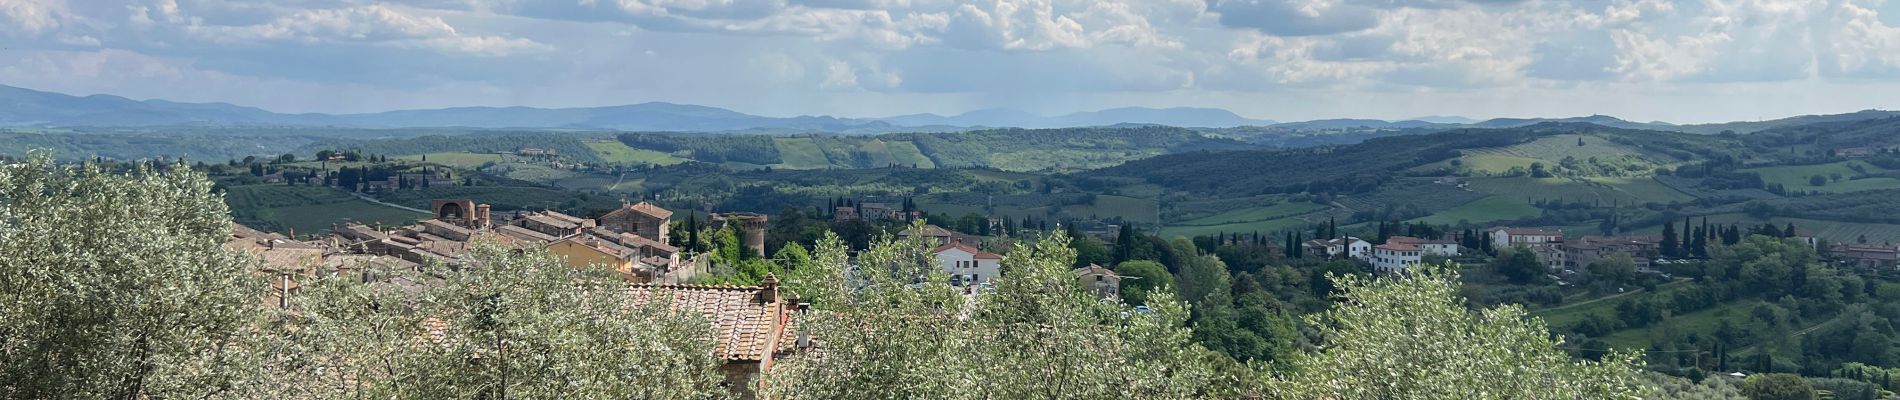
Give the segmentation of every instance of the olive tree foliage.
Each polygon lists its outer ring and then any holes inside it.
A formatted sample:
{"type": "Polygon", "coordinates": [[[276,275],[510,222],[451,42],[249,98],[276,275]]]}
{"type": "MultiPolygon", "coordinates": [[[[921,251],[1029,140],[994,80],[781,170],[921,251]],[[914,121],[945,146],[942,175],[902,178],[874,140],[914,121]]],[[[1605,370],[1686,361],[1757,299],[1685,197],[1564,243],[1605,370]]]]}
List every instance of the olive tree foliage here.
{"type": "MultiPolygon", "coordinates": [[[[1153,311],[1139,312],[1113,299],[1103,299],[1084,290],[1070,268],[1076,256],[1067,236],[1057,231],[1034,244],[1015,246],[1001,262],[1002,273],[994,290],[970,297],[948,283],[924,241],[883,239],[858,256],[855,271],[844,263],[818,262],[808,268],[823,270],[836,285],[797,322],[818,339],[817,350],[782,359],[760,388],[772,398],[799,399],[920,398],[941,399],[1042,398],[1103,399],[1141,398],[1153,399],[1232,398],[1253,390],[1252,372],[1216,368],[1218,355],[1195,344],[1185,326],[1188,308],[1167,291],[1154,291],[1148,302],[1153,311]]],[[[842,257],[824,256],[843,246],[830,236],[818,245],[814,260],[842,261],[842,257]]]]}
{"type": "MultiPolygon", "coordinates": [[[[395,271],[393,277],[360,284],[360,276],[338,275],[312,283],[279,320],[280,340],[273,341],[270,382],[258,387],[260,398],[471,398],[702,399],[726,397],[710,324],[698,315],[681,315],[662,303],[639,301],[624,281],[604,270],[568,267],[541,250],[520,251],[479,241],[458,271],[431,265],[416,271],[395,271]]],[[[671,296],[656,289],[654,297],[671,296]]]]}
{"type": "Polygon", "coordinates": [[[1367,278],[1348,276],[1334,278],[1344,291],[1341,304],[1309,321],[1318,329],[1322,341],[1319,350],[1294,356],[1287,371],[1274,377],[1270,386],[1277,397],[1287,399],[1625,399],[1645,398],[1653,387],[1644,381],[1638,370],[1639,353],[1613,353],[1600,362],[1574,361],[1558,347],[1562,338],[1552,338],[1541,321],[1527,316],[1521,306],[1510,305],[1470,312],[1457,294],[1459,281],[1452,265],[1422,265],[1408,278],[1367,278]]]}
{"type": "Polygon", "coordinates": [[[86,398],[221,397],[243,383],[253,364],[244,346],[258,317],[265,281],[253,277],[255,261],[221,246],[231,231],[227,208],[202,174],[178,167],[162,173],[147,164],[129,172],[105,170],[96,165],[56,166],[42,152],[17,165],[0,165],[0,398],[86,398]]]}

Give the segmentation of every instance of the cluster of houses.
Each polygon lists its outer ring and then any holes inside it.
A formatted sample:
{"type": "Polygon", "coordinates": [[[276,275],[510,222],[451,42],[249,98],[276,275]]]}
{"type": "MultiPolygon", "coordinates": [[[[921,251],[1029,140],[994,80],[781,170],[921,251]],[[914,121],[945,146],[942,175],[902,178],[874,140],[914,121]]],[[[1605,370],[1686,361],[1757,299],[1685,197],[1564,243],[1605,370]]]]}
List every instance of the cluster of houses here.
{"type": "MultiPolygon", "coordinates": [[[[898,236],[901,240],[919,236],[936,245],[932,251],[943,271],[949,276],[952,285],[970,288],[972,292],[988,287],[1003,274],[1000,263],[1004,256],[981,249],[981,237],[957,232],[934,225],[924,225],[901,231],[898,236]]],[[[1083,287],[1105,298],[1120,298],[1119,288],[1122,277],[1109,268],[1093,264],[1072,270],[1077,280],[1083,287]]]]}
{"type": "MultiPolygon", "coordinates": [[[[1654,271],[1653,262],[1657,255],[1661,238],[1653,236],[1584,236],[1568,240],[1562,231],[1529,228],[1495,227],[1483,231],[1477,240],[1488,241],[1493,248],[1522,248],[1530,252],[1551,271],[1577,270],[1599,259],[1618,254],[1630,256],[1640,271],[1654,271]]],[[[1392,236],[1385,243],[1376,245],[1355,237],[1310,240],[1303,243],[1306,254],[1338,259],[1357,259],[1367,261],[1378,273],[1398,273],[1422,262],[1425,256],[1436,256],[1449,258],[1461,256],[1462,249],[1459,238],[1431,239],[1403,236],[1392,236]]]]}
{"type": "Polygon", "coordinates": [[[672,212],[648,203],[627,204],[596,219],[582,218],[554,211],[523,212],[506,215],[506,220],[496,219],[489,206],[466,199],[433,201],[432,208],[435,217],[410,226],[387,229],[355,223],[334,227],[330,245],[346,252],[390,256],[414,263],[454,263],[467,253],[471,244],[479,238],[518,248],[543,247],[573,267],[608,266],[633,282],[678,281],[693,269],[682,268],[681,250],[668,244],[667,222],[672,212]]]}
{"type": "Polygon", "coordinates": [[[1889,269],[1900,268],[1900,248],[1892,244],[1861,244],[1833,243],[1828,246],[1828,255],[1837,262],[1845,265],[1871,269],[1889,269]]]}
{"type": "MultiPolygon", "coordinates": [[[[1570,238],[1560,231],[1531,228],[1495,227],[1482,231],[1480,240],[1488,241],[1492,248],[1520,248],[1529,251],[1551,271],[1580,270],[1600,259],[1621,254],[1629,257],[1640,272],[1657,272],[1655,265],[1660,258],[1662,237],[1656,236],[1600,236],[1592,235],[1570,238]]],[[[1458,238],[1436,240],[1396,236],[1377,246],[1355,237],[1321,240],[1310,240],[1302,244],[1306,253],[1326,258],[1366,260],[1379,273],[1399,272],[1421,262],[1424,256],[1458,257],[1461,249],[1458,238]]],[[[1819,250],[1826,250],[1831,260],[1844,265],[1873,269],[1884,268],[1900,268],[1900,247],[1892,244],[1858,244],[1834,243],[1822,248],[1819,240],[1811,234],[1797,233],[1793,238],[1819,250]]]]}
{"type": "Polygon", "coordinates": [[[1460,248],[1456,241],[1400,236],[1389,237],[1384,244],[1375,245],[1359,238],[1347,236],[1342,238],[1309,240],[1301,244],[1306,252],[1321,257],[1335,259],[1354,259],[1363,260],[1371,264],[1375,271],[1382,273],[1398,273],[1423,262],[1425,256],[1454,257],[1460,255],[1460,248]]]}
{"type": "MultiPolygon", "coordinates": [[[[301,282],[315,276],[340,276],[394,283],[415,293],[442,282],[395,282],[403,275],[385,272],[417,268],[423,263],[441,262],[453,265],[462,261],[474,241],[488,241],[518,248],[543,247],[572,268],[612,268],[629,281],[628,292],[638,302],[669,302],[672,309],[699,313],[711,323],[726,380],[741,398],[750,398],[749,383],[770,369],[774,361],[812,344],[797,331],[791,317],[807,308],[792,295],[779,291],[777,277],[769,277],[759,286],[716,286],[669,283],[685,280],[682,256],[678,248],[668,245],[668,222],[673,212],[649,203],[626,204],[594,220],[551,211],[508,213],[493,213],[488,205],[462,199],[434,201],[432,218],[413,225],[388,229],[357,224],[338,226],[327,237],[303,241],[234,224],[226,247],[254,254],[265,262],[256,275],[271,282],[272,290],[260,300],[269,305],[289,308],[301,282]]],[[[748,242],[761,241],[764,216],[753,214],[715,215],[715,221],[743,224],[748,242]]],[[[431,335],[443,334],[426,326],[419,328],[431,335]]]]}

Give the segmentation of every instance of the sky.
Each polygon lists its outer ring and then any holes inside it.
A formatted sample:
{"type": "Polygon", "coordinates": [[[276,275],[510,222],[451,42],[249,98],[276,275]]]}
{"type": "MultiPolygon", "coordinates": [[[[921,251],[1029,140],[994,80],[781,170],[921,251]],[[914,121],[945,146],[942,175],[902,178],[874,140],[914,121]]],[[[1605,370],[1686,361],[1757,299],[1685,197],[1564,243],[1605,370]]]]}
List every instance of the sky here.
{"type": "Polygon", "coordinates": [[[556,107],[615,105],[654,101],[710,105],[756,114],[867,117],[1004,108],[1051,114],[1127,106],[1224,108],[1248,117],[1286,121],[1341,117],[1395,119],[1434,115],[1489,117],[1552,117],[1606,114],[1633,120],[1696,123],[1900,107],[1900,0],[990,0],[430,0],[396,1],[259,0],[0,0],[0,84],[74,94],[106,93],[141,99],[235,103],[276,111],[342,113],[478,105],[556,107]]]}

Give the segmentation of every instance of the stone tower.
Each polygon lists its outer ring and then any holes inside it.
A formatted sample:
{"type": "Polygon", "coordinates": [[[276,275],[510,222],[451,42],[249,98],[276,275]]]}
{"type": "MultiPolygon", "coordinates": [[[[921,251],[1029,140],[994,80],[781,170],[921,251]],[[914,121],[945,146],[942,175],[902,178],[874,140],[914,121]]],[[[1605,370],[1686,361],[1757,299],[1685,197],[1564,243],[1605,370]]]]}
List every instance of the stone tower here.
{"type": "Polygon", "coordinates": [[[754,213],[725,213],[721,214],[713,214],[711,227],[715,229],[722,229],[726,224],[734,223],[741,232],[741,240],[744,246],[761,256],[765,256],[764,235],[769,219],[766,215],[754,213]]]}

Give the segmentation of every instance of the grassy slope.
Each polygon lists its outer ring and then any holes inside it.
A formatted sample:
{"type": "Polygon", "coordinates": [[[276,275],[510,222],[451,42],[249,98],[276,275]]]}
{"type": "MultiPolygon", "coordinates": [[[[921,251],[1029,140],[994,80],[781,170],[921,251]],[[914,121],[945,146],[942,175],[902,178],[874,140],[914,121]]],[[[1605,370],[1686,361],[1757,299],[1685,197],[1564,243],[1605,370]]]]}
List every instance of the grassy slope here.
{"type": "Polygon", "coordinates": [[[688,161],[665,152],[630,147],[616,140],[602,140],[600,141],[590,141],[583,143],[595,152],[604,162],[623,164],[645,164],[672,165],[688,161]]]}
{"type": "Polygon", "coordinates": [[[419,161],[426,158],[427,162],[457,168],[472,169],[488,162],[503,162],[515,158],[514,156],[490,153],[446,152],[422,154],[396,157],[401,159],[419,161]]]}
{"type": "MultiPolygon", "coordinates": [[[[1900,242],[1900,225],[1861,223],[1778,217],[1765,220],[1738,213],[1711,215],[1707,217],[1711,224],[1735,224],[1745,226],[1772,223],[1779,227],[1792,223],[1799,229],[1813,232],[1820,238],[1835,242],[1854,242],[1864,234],[1870,243],[1900,242]]],[[[1659,234],[1661,227],[1656,226],[1642,229],[1637,233],[1650,234],[1659,234]]],[[[1702,217],[1695,217],[1693,221],[1699,224],[1702,217]]]]}
{"type": "Polygon", "coordinates": [[[1435,213],[1430,216],[1413,220],[1434,224],[1456,224],[1462,221],[1478,223],[1501,220],[1510,220],[1541,215],[1541,210],[1529,204],[1525,200],[1493,195],[1477,200],[1452,209],[1435,213]]]}
{"type": "Polygon", "coordinates": [[[1216,225],[1225,224],[1263,221],[1315,211],[1327,207],[1309,202],[1283,202],[1269,206],[1238,209],[1178,223],[1177,225],[1188,226],[1216,225]]]}
{"type": "Polygon", "coordinates": [[[776,168],[799,169],[824,169],[832,165],[828,157],[810,137],[774,137],[773,141],[778,150],[782,162],[772,167],[776,168]]]}
{"type": "Polygon", "coordinates": [[[1558,178],[1507,177],[1503,178],[1478,178],[1469,180],[1471,190],[1511,199],[1527,202],[1534,199],[1561,200],[1568,202],[1587,201],[1630,203],[1685,201],[1692,197],[1656,182],[1653,178],[1592,178],[1585,180],[1558,178]]]}
{"type": "Polygon", "coordinates": [[[328,230],[332,224],[351,220],[369,223],[381,223],[390,225],[405,224],[428,215],[370,203],[333,188],[310,186],[287,186],[279,184],[264,185],[252,185],[229,188],[225,194],[227,203],[240,223],[252,224],[261,229],[294,230],[300,234],[312,234],[328,230]]]}
{"type": "Polygon", "coordinates": [[[1879,173],[1885,170],[1862,161],[1854,160],[1825,164],[1755,168],[1746,170],[1761,175],[1765,183],[1773,184],[1778,183],[1791,190],[1828,192],[1834,193],[1882,189],[1900,188],[1900,179],[1877,177],[1861,179],[1844,179],[1840,181],[1831,181],[1823,186],[1810,186],[1809,178],[1816,175],[1827,176],[1838,174],[1844,177],[1850,177],[1860,174],[1849,166],[1856,165],[1870,173],[1879,173]]]}

